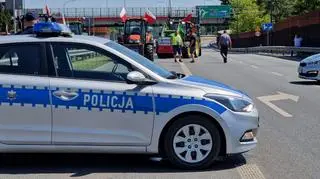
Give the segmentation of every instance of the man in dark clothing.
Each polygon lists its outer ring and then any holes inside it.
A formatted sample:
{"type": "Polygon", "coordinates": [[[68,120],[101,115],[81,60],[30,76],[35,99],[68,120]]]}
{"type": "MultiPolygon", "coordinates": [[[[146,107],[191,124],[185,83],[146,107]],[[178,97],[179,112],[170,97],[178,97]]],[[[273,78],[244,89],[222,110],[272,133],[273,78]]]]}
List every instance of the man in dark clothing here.
{"type": "Polygon", "coordinates": [[[28,13],[27,12],[23,18],[23,27],[24,25],[23,31],[21,31],[17,33],[16,34],[16,35],[20,35],[33,34],[33,29],[34,23],[35,25],[38,21],[38,16],[35,14],[37,13],[29,12],[28,13]]]}
{"type": "Polygon", "coordinates": [[[192,31],[189,31],[189,33],[190,45],[189,45],[191,57],[192,59],[191,63],[194,63],[195,61],[196,45],[196,38],[194,34],[193,35],[192,31]]]}
{"type": "Polygon", "coordinates": [[[232,43],[231,38],[227,33],[227,31],[224,31],[224,34],[221,35],[219,39],[219,44],[218,42],[220,49],[220,53],[223,58],[225,64],[226,62],[227,64],[227,58],[229,47],[230,49],[232,47],[232,43]]]}

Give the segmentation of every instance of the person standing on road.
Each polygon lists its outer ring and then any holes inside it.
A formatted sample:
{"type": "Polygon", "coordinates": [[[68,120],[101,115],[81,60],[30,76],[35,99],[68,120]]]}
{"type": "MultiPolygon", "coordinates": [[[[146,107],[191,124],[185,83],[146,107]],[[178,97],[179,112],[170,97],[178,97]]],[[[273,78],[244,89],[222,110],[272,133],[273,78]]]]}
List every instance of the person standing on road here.
{"type": "Polygon", "coordinates": [[[177,58],[176,60],[177,56],[179,58],[179,62],[183,62],[181,58],[182,54],[181,47],[183,42],[181,37],[179,33],[178,32],[177,30],[172,37],[172,42],[174,57],[175,62],[177,62],[177,58]]]}
{"type": "Polygon", "coordinates": [[[23,18],[23,30],[15,34],[16,35],[20,35],[33,34],[33,29],[34,23],[35,25],[38,21],[38,16],[34,13],[32,12],[28,12],[28,14],[27,12],[23,18]]]}
{"type": "Polygon", "coordinates": [[[220,48],[220,53],[223,58],[225,64],[226,62],[227,64],[227,57],[229,48],[233,47],[232,46],[232,43],[231,38],[228,34],[226,30],[225,30],[223,34],[220,36],[218,44],[220,48]]]}
{"type": "Polygon", "coordinates": [[[194,63],[195,61],[196,45],[196,38],[194,34],[193,34],[191,30],[189,32],[190,45],[189,45],[191,57],[192,59],[191,63],[194,63]]]}

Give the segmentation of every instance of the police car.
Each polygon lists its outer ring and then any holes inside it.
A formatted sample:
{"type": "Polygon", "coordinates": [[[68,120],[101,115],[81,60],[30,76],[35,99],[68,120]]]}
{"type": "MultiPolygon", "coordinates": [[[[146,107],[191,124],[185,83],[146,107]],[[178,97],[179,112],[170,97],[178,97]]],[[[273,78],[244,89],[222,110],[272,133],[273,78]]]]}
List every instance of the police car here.
{"type": "Polygon", "coordinates": [[[316,54],[316,55],[311,56],[301,61],[299,66],[298,69],[299,77],[303,79],[316,80],[319,82],[320,82],[320,54],[316,54]]]}
{"type": "Polygon", "coordinates": [[[251,99],[244,93],[222,84],[195,76],[187,76],[170,72],[127,48],[107,39],[89,36],[72,36],[68,37],[57,35],[63,31],[57,26],[47,23],[43,23],[35,27],[36,35],[0,37],[0,152],[53,152],[122,153],[159,154],[171,161],[175,166],[187,169],[200,169],[208,167],[220,156],[242,153],[253,149],[257,143],[256,135],[259,125],[258,113],[251,99]]]}

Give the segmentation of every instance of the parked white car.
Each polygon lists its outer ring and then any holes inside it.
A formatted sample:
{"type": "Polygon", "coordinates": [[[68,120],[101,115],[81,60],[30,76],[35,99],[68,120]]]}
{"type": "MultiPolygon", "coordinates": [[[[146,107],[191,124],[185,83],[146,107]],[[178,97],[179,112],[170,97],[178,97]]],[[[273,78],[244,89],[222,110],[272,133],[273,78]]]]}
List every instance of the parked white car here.
{"type": "Polygon", "coordinates": [[[300,62],[298,70],[299,76],[300,78],[304,79],[315,80],[320,81],[320,54],[318,54],[308,57],[300,62]]]}

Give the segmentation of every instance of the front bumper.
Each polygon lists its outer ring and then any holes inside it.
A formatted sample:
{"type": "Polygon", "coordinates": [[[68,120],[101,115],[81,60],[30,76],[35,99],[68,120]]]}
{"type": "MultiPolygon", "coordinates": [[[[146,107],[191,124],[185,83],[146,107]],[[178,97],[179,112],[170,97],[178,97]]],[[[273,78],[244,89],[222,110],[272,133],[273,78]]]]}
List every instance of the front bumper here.
{"type": "Polygon", "coordinates": [[[157,50],[157,54],[173,54],[173,47],[170,45],[158,45],[157,50]]]}
{"type": "Polygon", "coordinates": [[[303,79],[314,80],[319,80],[320,78],[320,74],[319,70],[313,69],[309,69],[301,67],[299,67],[298,70],[299,78],[303,79]]]}
{"type": "Polygon", "coordinates": [[[227,125],[229,130],[228,134],[226,134],[226,142],[227,146],[226,150],[226,154],[235,154],[247,152],[247,151],[251,150],[256,147],[258,141],[257,140],[257,136],[260,125],[259,124],[259,117],[257,109],[255,109],[250,113],[234,113],[230,111],[225,112],[222,117],[225,119],[227,125]],[[243,140],[246,132],[247,134],[249,131],[253,135],[252,139],[248,140],[243,140]]]}

